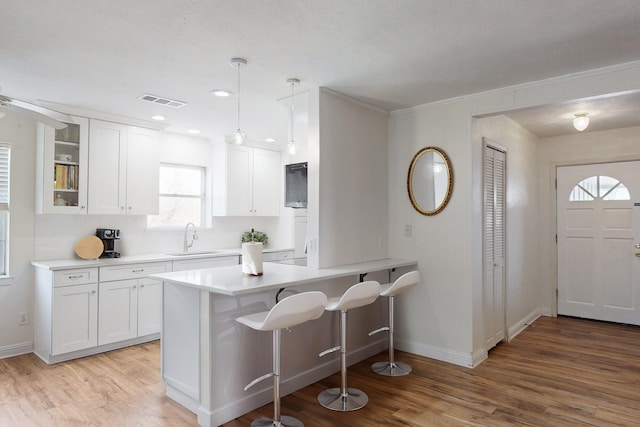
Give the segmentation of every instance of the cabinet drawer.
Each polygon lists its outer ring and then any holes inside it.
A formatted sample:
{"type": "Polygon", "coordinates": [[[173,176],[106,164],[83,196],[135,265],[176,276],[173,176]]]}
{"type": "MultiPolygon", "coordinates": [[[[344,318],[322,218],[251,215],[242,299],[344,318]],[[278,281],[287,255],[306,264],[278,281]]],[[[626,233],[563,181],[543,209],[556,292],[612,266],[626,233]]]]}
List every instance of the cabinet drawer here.
{"type": "Polygon", "coordinates": [[[58,271],[54,272],[54,287],[61,287],[81,284],[94,283],[98,281],[98,268],[89,268],[85,269],[78,269],[58,271]]]}
{"type": "Polygon", "coordinates": [[[277,261],[290,259],[294,258],[294,252],[292,251],[284,251],[282,252],[277,252],[277,261]]]}
{"type": "Polygon", "coordinates": [[[145,277],[150,274],[161,273],[171,271],[170,263],[147,263],[145,264],[114,265],[112,266],[100,267],[100,280],[101,282],[145,277]]]}
{"type": "Polygon", "coordinates": [[[183,271],[196,269],[211,268],[234,265],[239,265],[238,256],[231,256],[229,257],[220,257],[199,259],[185,260],[173,261],[173,271],[183,271]]]}

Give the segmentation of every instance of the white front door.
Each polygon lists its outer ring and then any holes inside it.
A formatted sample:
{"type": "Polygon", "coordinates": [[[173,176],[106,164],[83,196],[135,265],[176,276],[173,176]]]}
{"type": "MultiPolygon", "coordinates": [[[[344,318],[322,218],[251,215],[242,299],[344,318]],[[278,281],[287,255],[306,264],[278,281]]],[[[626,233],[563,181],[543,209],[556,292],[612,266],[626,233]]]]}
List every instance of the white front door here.
{"type": "Polygon", "coordinates": [[[557,229],[558,251],[558,314],[608,321],[640,325],[640,206],[634,206],[634,201],[640,202],[640,161],[561,167],[557,167],[557,229]]]}

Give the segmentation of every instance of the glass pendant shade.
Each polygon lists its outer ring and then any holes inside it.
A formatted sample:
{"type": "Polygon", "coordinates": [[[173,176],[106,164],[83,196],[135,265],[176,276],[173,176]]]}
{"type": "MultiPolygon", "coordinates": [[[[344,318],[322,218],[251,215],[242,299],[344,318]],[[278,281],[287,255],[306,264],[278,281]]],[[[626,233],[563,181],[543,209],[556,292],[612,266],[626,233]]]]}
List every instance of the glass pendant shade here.
{"type": "Polygon", "coordinates": [[[231,139],[232,143],[233,143],[237,145],[245,144],[247,142],[247,138],[245,133],[240,129],[238,129],[232,134],[231,139]]]}
{"type": "Polygon", "coordinates": [[[297,153],[298,149],[298,147],[295,141],[291,140],[287,145],[286,150],[287,148],[287,152],[291,155],[295,155],[297,153]]]}
{"type": "Polygon", "coordinates": [[[583,131],[588,127],[589,123],[589,118],[586,113],[582,113],[584,114],[575,114],[575,117],[573,121],[574,128],[579,131],[583,131]]]}

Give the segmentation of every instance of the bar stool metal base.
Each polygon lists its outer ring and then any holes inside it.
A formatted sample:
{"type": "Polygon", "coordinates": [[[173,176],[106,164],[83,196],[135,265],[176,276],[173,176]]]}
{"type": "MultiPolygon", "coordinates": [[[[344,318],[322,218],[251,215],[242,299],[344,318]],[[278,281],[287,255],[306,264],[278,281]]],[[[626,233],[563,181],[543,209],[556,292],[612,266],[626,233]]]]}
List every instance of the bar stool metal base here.
{"type": "Polygon", "coordinates": [[[281,416],[279,423],[274,422],[273,418],[267,418],[265,417],[254,420],[251,424],[251,427],[304,427],[304,424],[299,420],[293,417],[289,416],[281,416]]]}
{"type": "Polygon", "coordinates": [[[322,391],[317,398],[318,402],[324,407],[331,410],[342,412],[355,411],[365,406],[368,401],[368,396],[361,390],[354,388],[347,388],[347,395],[343,396],[340,388],[333,388],[322,391]]]}
{"type": "Polygon", "coordinates": [[[371,369],[374,373],[385,376],[390,376],[392,377],[408,375],[412,371],[412,367],[404,363],[400,362],[379,362],[372,364],[371,369]]]}

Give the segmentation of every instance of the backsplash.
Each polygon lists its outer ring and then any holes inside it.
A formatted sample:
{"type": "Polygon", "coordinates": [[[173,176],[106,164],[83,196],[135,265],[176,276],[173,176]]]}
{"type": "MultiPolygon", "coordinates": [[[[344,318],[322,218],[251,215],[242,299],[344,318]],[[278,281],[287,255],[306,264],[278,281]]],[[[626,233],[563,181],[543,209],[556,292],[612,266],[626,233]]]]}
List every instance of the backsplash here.
{"type": "MultiPolygon", "coordinates": [[[[182,250],[184,229],[146,229],[146,216],[79,215],[36,215],[35,230],[34,260],[75,258],[74,247],[76,242],[83,237],[95,234],[96,228],[115,228],[121,230],[121,238],[118,242],[117,249],[123,256],[152,253],[178,252],[182,250]]],[[[242,232],[254,229],[266,232],[269,236],[269,244],[266,248],[294,248],[293,227],[286,225],[292,222],[277,218],[253,217],[225,217],[223,218],[213,218],[211,228],[197,227],[199,238],[191,249],[192,251],[234,248],[240,248],[242,232]]]]}

